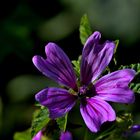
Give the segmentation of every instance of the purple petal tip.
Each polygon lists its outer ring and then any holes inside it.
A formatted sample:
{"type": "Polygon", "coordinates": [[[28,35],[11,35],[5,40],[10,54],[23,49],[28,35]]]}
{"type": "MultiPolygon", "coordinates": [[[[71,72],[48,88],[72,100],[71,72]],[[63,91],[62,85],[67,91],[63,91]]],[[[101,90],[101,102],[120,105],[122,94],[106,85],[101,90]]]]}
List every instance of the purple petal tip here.
{"type": "Polygon", "coordinates": [[[32,61],[34,65],[36,64],[37,60],[37,56],[35,56],[37,55],[33,56],[32,61]]]}
{"type": "Polygon", "coordinates": [[[94,41],[99,41],[101,37],[101,33],[98,31],[96,31],[94,32],[92,38],[93,36],[94,41]]]}
{"type": "Polygon", "coordinates": [[[31,139],[34,140],[41,140],[42,135],[43,135],[41,130],[31,139]]]}

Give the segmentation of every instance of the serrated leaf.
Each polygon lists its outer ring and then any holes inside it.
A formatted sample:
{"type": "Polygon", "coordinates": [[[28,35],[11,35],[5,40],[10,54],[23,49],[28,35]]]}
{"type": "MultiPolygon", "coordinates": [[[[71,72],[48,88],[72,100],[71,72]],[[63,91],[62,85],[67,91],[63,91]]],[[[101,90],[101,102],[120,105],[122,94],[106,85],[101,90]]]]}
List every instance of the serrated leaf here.
{"type": "Polygon", "coordinates": [[[14,135],[14,140],[31,140],[31,136],[30,129],[27,130],[22,132],[16,132],[14,135]]]}
{"type": "Polygon", "coordinates": [[[134,79],[130,84],[130,88],[136,93],[139,93],[140,95],[140,81],[139,83],[140,75],[140,63],[136,63],[136,64],[127,65],[125,66],[121,65],[119,69],[124,69],[128,68],[133,69],[136,71],[136,75],[134,79]]]}
{"type": "Polygon", "coordinates": [[[135,63],[137,64],[124,65],[126,66],[121,65],[119,69],[124,69],[128,68],[133,69],[135,70],[137,75],[140,73],[140,63],[135,63]]]}
{"type": "Polygon", "coordinates": [[[38,132],[44,128],[50,120],[49,116],[49,112],[48,112],[47,108],[44,107],[39,110],[36,110],[33,116],[33,119],[31,127],[31,137],[35,136],[38,132]]]}
{"type": "Polygon", "coordinates": [[[65,131],[66,129],[67,122],[67,118],[68,114],[66,114],[66,115],[62,117],[57,119],[56,121],[61,131],[65,131]]]}
{"type": "Polygon", "coordinates": [[[84,45],[87,39],[92,33],[91,27],[89,21],[89,20],[86,14],[84,15],[83,16],[81,19],[79,31],[80,31],[80,39],[82,44],[84,45]]]}

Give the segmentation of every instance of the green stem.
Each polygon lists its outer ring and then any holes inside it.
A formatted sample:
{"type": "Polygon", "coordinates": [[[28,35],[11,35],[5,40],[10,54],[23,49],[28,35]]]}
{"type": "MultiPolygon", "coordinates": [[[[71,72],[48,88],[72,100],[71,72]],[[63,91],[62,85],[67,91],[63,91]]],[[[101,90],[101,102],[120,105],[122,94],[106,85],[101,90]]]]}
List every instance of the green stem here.
{"type": "Polygon", "coordinates": [[[66,119],[64,126],[64,131],[66,131],[67,122],[68,112],[65,116],[65,121],[66,119]]]}

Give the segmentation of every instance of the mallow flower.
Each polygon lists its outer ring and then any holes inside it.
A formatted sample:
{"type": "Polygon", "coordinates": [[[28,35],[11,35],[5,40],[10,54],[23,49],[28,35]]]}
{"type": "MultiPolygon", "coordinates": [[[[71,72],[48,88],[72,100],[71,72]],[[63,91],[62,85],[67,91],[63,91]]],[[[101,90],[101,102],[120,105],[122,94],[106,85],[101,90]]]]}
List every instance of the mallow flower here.
{"type": "Polygon", "coordinates": [[[80,79],[76,78],[71,62],[68,57],[61,48],[54,43],[48,43],[45,48],[46,58],[37,55],[33,57],[33,62],[37,69],[41,72],[46,76],[55,81],[65,88],[51,87],[45,88],[35,95],[36,100],[42,105],[48,108],[50,114],[50,118],[54,119],[60,117],[64,115],[72,109],[75,104],[77,100],[80,100],[80,111],[84,121],[87,126],[92,132],[96,132],[100,130],[100,126],[107,121],[113,121],[117,118],[115,112],[107,101],[119,103],[123,103],[127,104],[129,103],[133,103],[135,98],[133,91],[129,89],[128,85],[135,76],[135,71],[131,69],[126,69],[120,70],[113,72],[101,77],[101,74],[106,68],[110,62],[114,53],[115,45],[113,41],[107,41],[103,44],[99,43],[101,36],[100,32],[96,31],[88,38],[84,46],[82,53],[80,69],[80,79]],[[81,85],[77,84],[78,79],[81,85]]]}

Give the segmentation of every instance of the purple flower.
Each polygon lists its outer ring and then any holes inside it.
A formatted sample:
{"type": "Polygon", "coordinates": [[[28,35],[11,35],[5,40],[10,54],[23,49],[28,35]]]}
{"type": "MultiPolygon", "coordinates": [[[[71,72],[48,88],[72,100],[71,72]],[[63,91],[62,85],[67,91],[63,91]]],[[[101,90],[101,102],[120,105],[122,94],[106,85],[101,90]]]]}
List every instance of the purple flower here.
{"type": "Polygon", "coordinates": [[[62,132],[60,138],[60,140],[72,140],[72,136],[70,132],[66,131],[67,132],[62,132]]]}
{"type": "Polygon", "coordinates": [[[138,125],[133,125],[130,129],[131,134],[133,134],[140,131],[140,125],[136,124],[138,125]]]}
{"type": "Polygon", "coordinates": [[[36,67],[40,71],[46,76],[54,80],[65,87],[64,89],[60,88],[52,87],[44,89],[38,93],[35,97],[38,102],[42,105],[47,107],[50,113],[50,117],[54,119],[62,116],[72,109],[78,99],[81,101],[80,107],[80,111],[84,121],[89,129],[93,132],[97,132],[100,128],[101,124],[107,121],[114,121],[116,118],[115,112],[112,108],[106,101],[110,101],[120,103],[133,103],[135,98],[133,91],[129,89],[128,85],[135,76],[135,71],[131,69],[125,69],[116,71],[106,75],[99,79],[98,79],[101,74],[105,69],[110,62],[112,58],[114,52],[115,46],[114,42],[108,41],[107,40],[104,44],[100,44],[99,41],[101,37],[100,33],[96,31],[88,38],[84,46],[82,54],[80,70],[80,86],[77,85],[77,80],[71,63],[69,59],[62,49],[57,46],[56,44],[52,43],[47,44],[45,50],[47,58],[45,59],[37,55],[33,57],[33,62],[36,67]]]}
{"type": "Polygon", "coordinates": [[[34,140],[41,140],[42,135],[42,131],[40,131],[31,139],[34,140]]]}
{"type": "Polygon", "coordinates": [[[134,134],[138,132],[140,132],[140,125],[136,124],[138,125],[133,125],[126,131],[125,131],[123,135],[126,137],[132,136],[134,134]]]}

